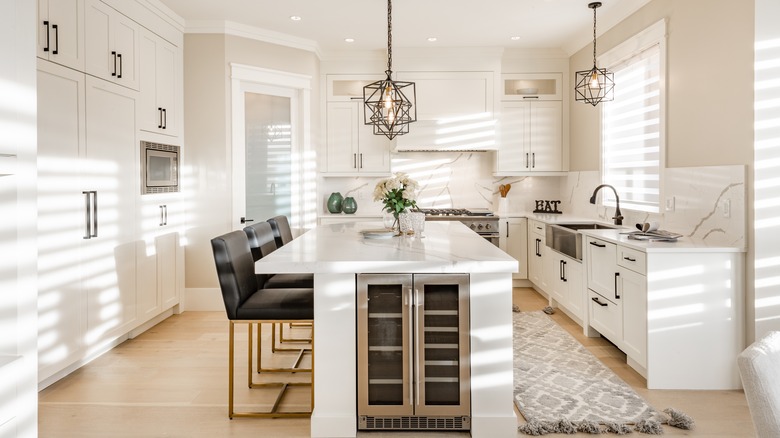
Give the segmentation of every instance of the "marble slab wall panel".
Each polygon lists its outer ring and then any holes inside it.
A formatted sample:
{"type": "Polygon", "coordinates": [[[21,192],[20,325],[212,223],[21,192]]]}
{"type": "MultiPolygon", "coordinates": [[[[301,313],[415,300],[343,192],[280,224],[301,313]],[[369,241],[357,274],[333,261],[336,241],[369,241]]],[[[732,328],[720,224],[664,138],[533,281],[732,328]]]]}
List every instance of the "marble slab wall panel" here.
{"type": "MultiPolygon", "coordinates": [[[[624,225],[632,226],[642,222],[657,221],[661,228],[710,243],[742,247],[746,246],[746,167],[741,165],[665,169],[664,177],[664,201],[661,209],[665,211],[666,199],[674,197],[674,210],[657,213],[640,212],[623,209],[624,225]],[[724,214],[725,202],[730,204],[728,218],[724,214]]],[[[563,185],[561,195],[565,211],[574,215],[611,222],[615,208],[589,204],[589,200],[594,188],[600,184],[599,171],[585,171],[583,172],[570,172],[563,185]]]]}
{"type": "MultiPolygon", "coordinates": [[[[495,154],[491,152],[405,152],[392,155],[392,172],[405,172],[420,183],[420,191],[418,195],[418,205],[422,207],[457,208],[485,208],[498,211],[499,184],[512,184],[507,197],[507,212],[531,212],[534,208],[536,200],[561,200],[559,184],[565,179],[561,177],[493,177],[495,154]]],[[[338,191],[345,197],[350,196],[354,197],[358,204],[358,215],[379,215],[381,211],[381,204],[373,202],[372,195],[375,185],[382,178],[354,177],[322,177],[319,182],[319,192],[320,196],[318,210],[322,215],[327,213],[326,202],[330,193],[338,191]]]]}

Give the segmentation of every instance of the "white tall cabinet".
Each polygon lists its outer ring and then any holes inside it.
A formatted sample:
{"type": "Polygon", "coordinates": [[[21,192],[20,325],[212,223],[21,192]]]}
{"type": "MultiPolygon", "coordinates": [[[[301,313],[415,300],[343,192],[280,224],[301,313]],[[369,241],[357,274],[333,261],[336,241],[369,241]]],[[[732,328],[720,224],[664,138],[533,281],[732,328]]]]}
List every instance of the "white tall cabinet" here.
{"type": "Polygon", "coordinates": [[[48,53],[38,50],[38,243],[39,387],[47,386],[128,337],[134,336],[177,310],[183,284],[183,239],[184,212],[180,193],[141,195],[140,140],[182,145],[179,110],[182,106],[181,31],[150,18],[155,13],[139,2],[111,2],[111,6],[99,0],[50,0],[39,2],[39,18],[64,4],[77,19],[87,62],[79,68],[66,68],[48,53]],[[150,126],[158,105],[168,109],[168,130],[150,126]],[[112,75],[113,55],[107,62],[104,49],[116,46],[123,55],[121,65],[117,56],[117,75],[112,75]],[[144,58],[137,56],[141,32],[144,36],[144,58]]]}
{"type": "Polygon", "coordinates": [[[82,277],[88,274],[81,268],[82,250],[86,235],[85,198],[80,172],[80,159],[85,153],[85,132],[86,78],[84,74],[49,62],[39,60],[37,80],[38,96],[38,168],[38,245],[39,379],[45,379],[64,367],[79,360],[86,331],[86,296],[82,287],[82,277]]]}
{"type": "Polygon", "coordinates": [[[125,333],[132,328],[136,318],[135,214],[137,185],[127,183],[130,176],[139,174],[136,147],[136,115],[137,93],[123,87],[88,76],[86,91],[86,155],[82,162],[83,184],[87,191],[92,190],[97,194],[93,201],[93,221],[97,225],[92,238],[86,240],[84,257],[82,263],[88,275],[84,280],[88,304],[87,316],[88,324],[87,341],[100,342],[125,333]]]}

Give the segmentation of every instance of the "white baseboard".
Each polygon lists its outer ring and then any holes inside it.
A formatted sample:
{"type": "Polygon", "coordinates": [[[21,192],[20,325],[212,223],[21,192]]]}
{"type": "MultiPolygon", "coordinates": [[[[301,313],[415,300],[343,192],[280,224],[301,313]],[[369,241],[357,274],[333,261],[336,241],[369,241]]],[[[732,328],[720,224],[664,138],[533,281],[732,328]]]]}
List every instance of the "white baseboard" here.
{"type": "Polygon", "coordinates": [[[225,307],[220,288],[187,288],[184,290],[185,294],[184,304],[185,302],[185,311],[224,311],[225,307]]]}

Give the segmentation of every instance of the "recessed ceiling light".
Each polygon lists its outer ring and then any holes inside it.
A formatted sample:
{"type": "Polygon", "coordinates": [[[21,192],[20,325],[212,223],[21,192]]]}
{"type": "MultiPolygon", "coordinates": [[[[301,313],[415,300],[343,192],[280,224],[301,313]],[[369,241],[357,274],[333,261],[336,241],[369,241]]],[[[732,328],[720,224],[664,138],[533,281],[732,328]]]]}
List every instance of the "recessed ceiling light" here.
{"type": "Polygon", "coordinates": [[[511,40],[515,41],[520,40],[521,37],[519,36],[513,36],[512,35],[511,40]]]}
{"type": "Polygon", "coordinates": [[[294,16],[290,16],[290,19],[293,21],[300,21],[301,19],[301,17],[296,15],[292,15],[294,16]]]}
{"type": "Polygon", "coordinates": [[[427,40],[429,42],[435,42],[437,41],[437,37],[428,37],[427,40]]]}
{"type": "Polygon", "coordinates": [[[348,43],[353,43],[355,41],[354,38],[345,38],[344,41],[348,43]]]}

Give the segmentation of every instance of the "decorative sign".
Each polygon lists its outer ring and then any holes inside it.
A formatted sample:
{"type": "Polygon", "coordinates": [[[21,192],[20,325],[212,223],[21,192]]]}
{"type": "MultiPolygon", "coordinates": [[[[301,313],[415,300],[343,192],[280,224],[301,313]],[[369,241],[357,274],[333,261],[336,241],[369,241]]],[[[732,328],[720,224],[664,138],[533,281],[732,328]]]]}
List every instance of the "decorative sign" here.
{"type": "Polygon", "coordinates": [[[558,205],[562,202],[559,200],[535,200],[535,209],[532,213],[562,214],[562,212],[558,210],[558,205]]]}

